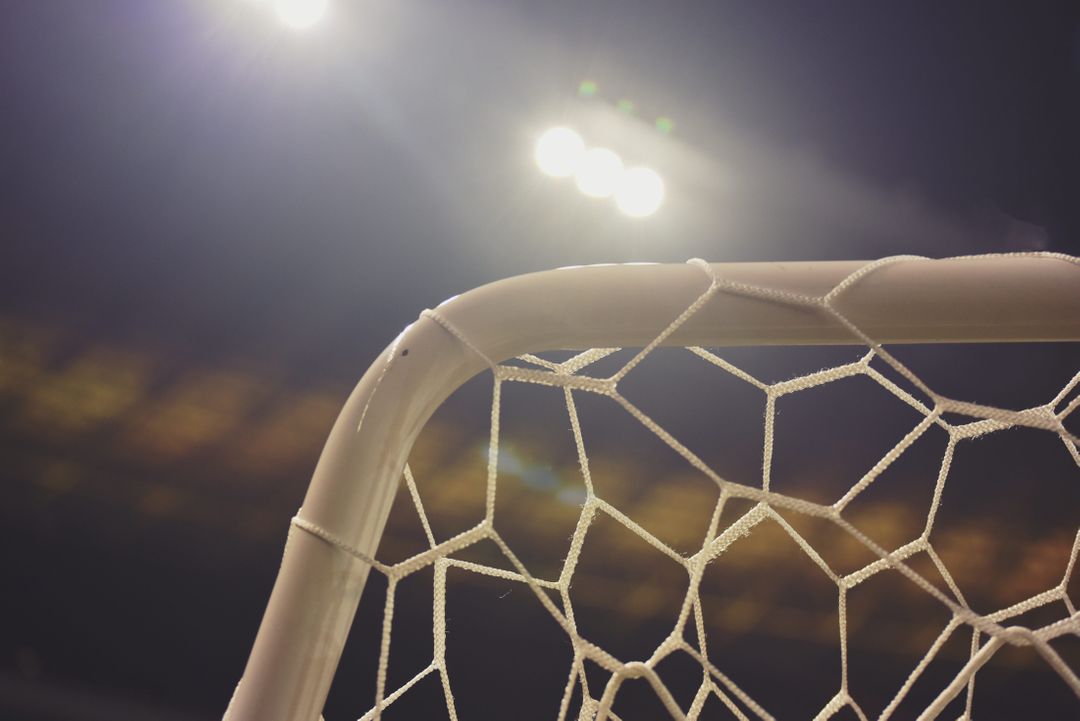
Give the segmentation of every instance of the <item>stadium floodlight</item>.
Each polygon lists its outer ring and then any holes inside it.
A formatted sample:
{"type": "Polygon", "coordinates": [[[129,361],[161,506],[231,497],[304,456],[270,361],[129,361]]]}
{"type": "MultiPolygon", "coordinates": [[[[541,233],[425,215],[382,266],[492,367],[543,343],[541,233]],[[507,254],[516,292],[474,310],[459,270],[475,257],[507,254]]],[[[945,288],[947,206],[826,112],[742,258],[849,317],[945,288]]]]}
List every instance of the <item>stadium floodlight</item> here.
{"type": "Polygon", "coordinates": [[[305,29],[311,27],[324,17],[328,6],[328,0],[275,0],[274,5],[275,12],[281,22],[291,28],[296,29],[305,29]]]}
{"type": "Polygon", "coordinates": [[[614,194],[615,204],[625,214],[634,218],[642,218],[651,215],[657,211],[664,199],[664,183],[660,176],[650,168],[638,166],[627,170],[620,177],[614,194]]]}
{"type": "Polygon", "coordinates": [[[534,149],[534,158],[541,172],[553,178],[574,177],[577,188],[586,196],[598,199],[614,197],[615,204],[626,215],[633,218],[643,218],[654,214],[663,202],[665,190],[663,181],[657,172],[641,165],[625,170],[623,160],[613,150],[602,147],[588,147],[581,135],[568,127],[558,126],[545,131],[538,139],[534,149]]]}
{"type": "Polygon", "coordinates": [[[569,128],[563,127],[556,127],[550,129],[541,135],[535,147],[534,155],[537,165],[544,174],[557,178],[564,178],[573,175],[585,153],[585,142],[579,134],[569,128]]]}
{"type": "Polygon", "coordinates": [[[623,173],[623,162],[617,154],[609,149],[600,147],[588,150],[581,159],[575,173],[575,179],[578,189],[587,196],[595,198],[608,198],[614,193],[623,173]]]}

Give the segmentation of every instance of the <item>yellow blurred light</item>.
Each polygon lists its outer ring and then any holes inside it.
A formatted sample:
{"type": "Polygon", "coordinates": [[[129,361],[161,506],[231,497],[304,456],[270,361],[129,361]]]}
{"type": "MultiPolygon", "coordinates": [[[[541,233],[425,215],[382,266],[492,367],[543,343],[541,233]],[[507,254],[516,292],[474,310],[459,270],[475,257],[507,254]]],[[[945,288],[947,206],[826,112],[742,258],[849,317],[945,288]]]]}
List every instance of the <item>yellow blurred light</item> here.
{"type": "Polygon", "coordinates": [[[593,148],[586,152],[579,163],[575,173],[575,179],[578,189],[587,196],[595,198],[606,198],[611,196],[615,191],[623,171],[623,162],[617,154],[607,148],[593,148]]]}
{"type": "Polygon", "coordinates": [[[542,134],[535,146],[534,156],[537,164],[542,172],[552,177],[562,178],[572,176],[585,153],[585,143],[579,134],[566,127],[555,127],[542,134]]]}
{"type": "Polygon", "coordinates": [[[646,217],[656,212],[662,203],[664,196],[664,183],[660,176],[654,171],[648,168],[639,166],[630,169],[623,173],[619,179],[615,194],[615,201],[617,206],[622,212],[631,217],[640,218],[646,217]]]}
{"type": "Polygon", "coordinates": [[[328,5],[328,0],[275,0],[274,9],[279,19],[286,25],[295,29],[305,29],[314,25],[325,15],[328,5]]]}

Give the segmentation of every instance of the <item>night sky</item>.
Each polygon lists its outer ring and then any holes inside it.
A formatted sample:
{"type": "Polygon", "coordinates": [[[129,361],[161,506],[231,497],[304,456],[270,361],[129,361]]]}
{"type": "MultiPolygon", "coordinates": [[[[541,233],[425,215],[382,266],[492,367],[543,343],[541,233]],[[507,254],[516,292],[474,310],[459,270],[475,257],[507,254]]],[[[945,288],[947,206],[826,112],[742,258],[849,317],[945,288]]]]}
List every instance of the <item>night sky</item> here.
{"type": "MultiPolygon", "coordinates": [[[[370,361],[418,312],[460,292],[506,276],[567,265],[628,261],[870,259],[904,252],[932,256],[1009,251],[1080,252],[1080,9],[1070,2],[721,2],[705,3],[332,0],[325,22],[302,33],[282,28],[266,8],[244,0],[164,2],[41,0],[0,6],[0,483],[8,492],[0,516],[0,719],[218,719],[243,666],[279,562],[284,535],[338,407],[370,361]],[[590,118],[664,175],[668,197],[655,217],[634,221],[535,171],[532,143],[547,126],[588,124],[590,118]],[[674,119],[670,135],[652,129],[659,116],[674,119]],[[584,80],[597,84],[595,98],[578,96],[584,80]]],[[[968,353],[924,363],[963,392],[985,380],[1002,403],[1021,403],[1063,386],[1080,364],[1077,348],[1060,345],[1027,354],[1003,350],[997,366],[968,353]],[[1012,395],[990,380],[1021,367],[1012,395]]],[[[652,637],[665,600],[621,610],[597,635],[652,637]]],[[[463,469],[482,466],[481,447],[443,425],[431,431],[429,469],[453,446],[463,469]]],[[[777,378],[849,359],[833,352],[786,361],[735,356],[777,378]]],[[[1022,687],[1049,693],[1045,718],[1068,718],[1077,701],[1057,678],[1022,687]]],[[[370,679],[336,701],[328,720],[359,717],[370,701],[370,679]]],[[[1068,490],[1050,520],[1075,534],[1075,491],[1068,490]]],[[[791,662],[813,668],[826,653],[815,640],[802,638],[791,662]]],[[[499,638],[477,609],[461,608],[465,632],[499,638]]],[[[1024,473],[1076,479],[1076,469],[1055,459],[1024,473]]],[[[972,468],[1003,467],[1024,453],[1004,446],[972,468]]],[[[994,528],[963,518],[966,536],[994,545],[994,528]]],[[[388,550],[408,549],[403,527],[392,520],[388,550]]],[[[1061,544],[1048,530],[1031,541],[1052,556],[1061,544]]],[[[651,387],[645,374],[637,393],[660,404],[666,391],[651,387]]],[[[362,653],[345,661],[358,677],[371,671],[362,653]]],[[[521,447],[522,459],[549,446],[547,436],[521,447]]],[[[735,459],[733,473],[752,473],[757,459],[735,459]]],[[[1032,516],[1016,527],[1050,528],[1047,516],[1032,516]]],[[[377,583],[360,610],[382,608],[377,583]]],[[[503,597],[494,586],[473,588],[476,599],[503,597]]],[[[566,650],[537,636],[541,656],[566,650]]],[[[769,650],[782,634],[765,634],[753,648],[769,650]]],[[[373,640],[378,626],[358,626],[356,635],[373,640]]],[[[649,506],[635,486],[626,501],[649,506]]],[[[780,718],[810,716],[796,704],[780,718]]],[[[555,717],[546,707],[519,717],[555,717]]],[[[489,708],[475,718],[510,718],[489,708]]],[[[799,453],[821,445],[803,437],[799,453]]]]}

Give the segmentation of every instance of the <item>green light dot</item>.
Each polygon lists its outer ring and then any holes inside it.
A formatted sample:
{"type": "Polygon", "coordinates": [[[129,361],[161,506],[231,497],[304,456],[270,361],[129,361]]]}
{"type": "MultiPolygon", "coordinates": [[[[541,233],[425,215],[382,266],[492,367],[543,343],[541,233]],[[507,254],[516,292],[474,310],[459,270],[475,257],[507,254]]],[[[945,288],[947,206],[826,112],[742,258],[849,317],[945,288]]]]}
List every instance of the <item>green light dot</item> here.
{"type": "Polygon", "coordinates": [[[635,111],[635,106],[633,102],[627,99],[622,99],[617,102],[617,109],[621,112],[627,114],[633,114],[635,111]]]}
{"type": "Polygon", "coordinates": [[[663,116],[656,119],[655,126],[658,131],[663,134],[670,134],[674,129],[674,123],[670,117],[663,116]]]}
{"type": "Polygon", "coordinates": [[[596,82],[589,80],[584,80],[579,84],[578,93],[580,97],[592,97],[596,95],[598,89],[596,82]]]}

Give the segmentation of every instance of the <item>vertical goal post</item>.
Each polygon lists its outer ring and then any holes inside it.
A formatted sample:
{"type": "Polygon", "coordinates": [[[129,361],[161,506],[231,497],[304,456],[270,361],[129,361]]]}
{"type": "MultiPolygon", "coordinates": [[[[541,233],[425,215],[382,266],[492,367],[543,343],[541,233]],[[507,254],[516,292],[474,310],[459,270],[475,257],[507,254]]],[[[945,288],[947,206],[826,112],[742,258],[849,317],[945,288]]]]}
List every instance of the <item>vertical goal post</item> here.
{"type": "Polygon", "coordinates": [[[427,420],[447,397],[470,378],[508,359],[540,351],[652,346],[871,345],[930,343],[1080,341],[1080,260],[1058,254],[1008,254],[933,260],[905,256],[877,261],[639,264],[572,267],[509,278],[451,298],[409,325],[377,358],[350,395],[332,429],[287,542],[281,567],[243,676],[225,715],[229,721],[315,721],[320,715],[367,578],[377,548],[411,448],[427,420]]]}

